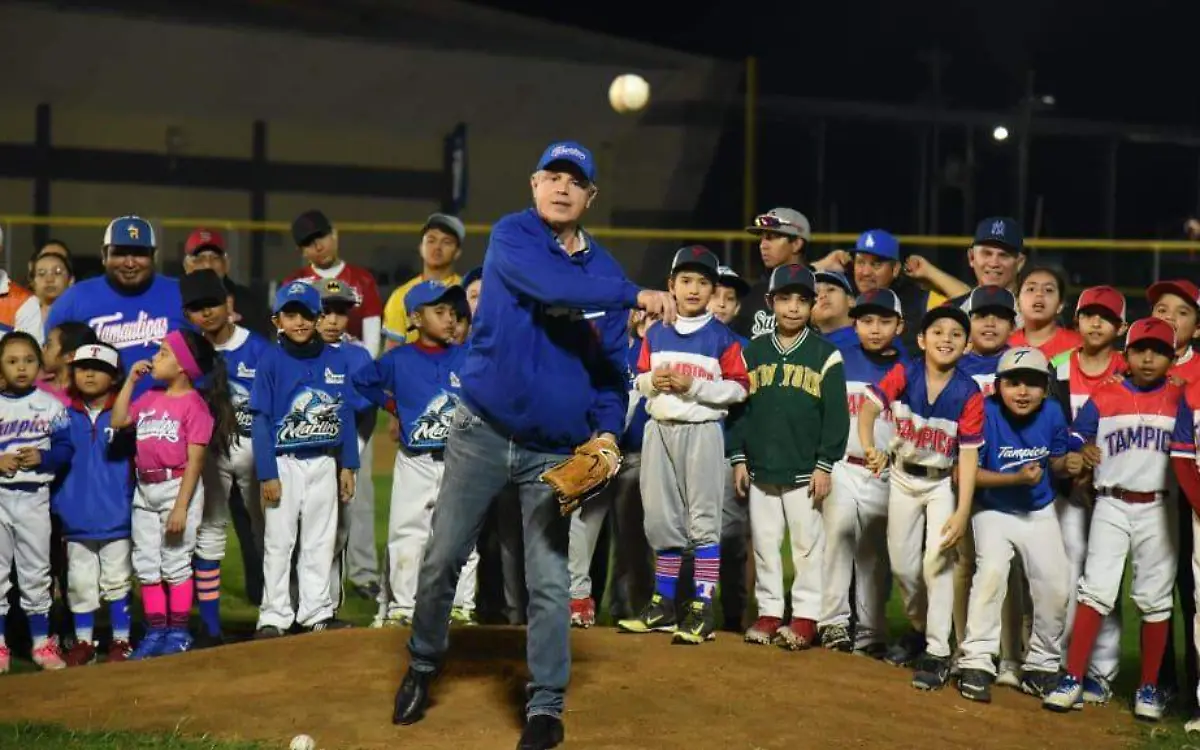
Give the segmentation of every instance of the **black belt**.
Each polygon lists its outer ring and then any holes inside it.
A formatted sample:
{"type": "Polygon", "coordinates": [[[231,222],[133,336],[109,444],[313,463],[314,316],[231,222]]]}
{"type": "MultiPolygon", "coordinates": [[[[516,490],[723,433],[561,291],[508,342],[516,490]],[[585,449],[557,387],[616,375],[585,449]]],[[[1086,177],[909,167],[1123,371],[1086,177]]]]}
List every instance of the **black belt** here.
{"type": "Polygon", "coordinates": [[[903,472],[912,476],[938,480],[948,477],[951,472],[951,468],[939,468],[929,467],[922,465],[903,461],[899,463],[899,467],[903,472]]]}
{"type": "Polygon", "coordinates": [[[436,450],[430,451],[426,454],[435,462],[444,462],[445,458],[445,449],[437,449],[436,450]]]}

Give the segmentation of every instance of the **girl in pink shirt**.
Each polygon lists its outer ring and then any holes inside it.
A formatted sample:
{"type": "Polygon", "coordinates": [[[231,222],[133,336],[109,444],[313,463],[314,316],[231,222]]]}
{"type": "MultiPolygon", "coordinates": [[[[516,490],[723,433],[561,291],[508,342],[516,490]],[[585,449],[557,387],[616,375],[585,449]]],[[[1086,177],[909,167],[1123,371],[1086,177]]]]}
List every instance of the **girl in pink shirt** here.
{"type": "Polygon", "coordinates": [[[226,453],[236,424],[223,363],[209,342],[191,331],[178,330],[168,333],[153,360],[134,363],[113,407],[112,424],[115,430],[134,425],[136,432],[135,464],[137,477],[132,516],[133,568],[139,579],[148,632],[130,658],[139,659],[190,650],[193,641],[187,627],[193,596],[192,558],[203,505],[201,474],[208,446],[226,453]],[[166,387],[154,387],[132,401],[136,382],[148,374],[166,387]],[[206,388],[198,390],[195,385],[203,376],[206,388]]]}

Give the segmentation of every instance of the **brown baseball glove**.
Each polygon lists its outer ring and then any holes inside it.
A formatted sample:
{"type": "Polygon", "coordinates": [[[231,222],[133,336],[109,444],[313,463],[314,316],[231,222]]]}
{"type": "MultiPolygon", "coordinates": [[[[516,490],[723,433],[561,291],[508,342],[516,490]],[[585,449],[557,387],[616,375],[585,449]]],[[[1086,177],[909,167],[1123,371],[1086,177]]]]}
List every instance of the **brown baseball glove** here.
{"type": "Polygon", "coordinates": [[[552,488],[559,503],[561,515],[567,516],[587,501],[599,494],[619,470],[622,462],[622,455],[615,442],[608,438],[597,437],[578,447],[573,455],[544,472],[539,479],[552,488]]]}

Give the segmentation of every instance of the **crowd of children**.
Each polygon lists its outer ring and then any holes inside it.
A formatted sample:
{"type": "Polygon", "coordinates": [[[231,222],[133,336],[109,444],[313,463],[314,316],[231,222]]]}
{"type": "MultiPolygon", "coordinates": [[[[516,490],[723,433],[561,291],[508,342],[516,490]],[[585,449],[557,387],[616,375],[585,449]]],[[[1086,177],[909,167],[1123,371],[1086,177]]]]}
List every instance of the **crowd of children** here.
{"type": "MultiPolygon", "coordinates": [[[[1110,701],[1119,659],[1121,578],[1131,559],[1130,597],[1141,616],[1142,668],[1133,702],[1135,716],[1156,721],[1175,687],[1170,625],[1176,582],[1191,608],[1192,508],[1200,508],[1195,429],[1200,423],[1200,359],[1193,355],[1200,291],[1187,281],[1160,282],[1146,290],[1153,316],[1129,322],[1122,293],[1103,285],[1082,291],[1070,326],[1062,326],[1065,285],[1056,271],[1035,267],[1014,289],[980,285],[961,301],[906,318],[899,295],[883,287],[857,295],[845,275],[793,263],[775,266],[765,288],[772,330],[749,341],[730,330],[750,287],[705,248],[689,245],[676,253],[667,283],[680,315],[671,327],[638,312],[630,314],[626,363],[630,395],[620,472],[607,490],[575,513],[570,531],[571,624],[586,629],[597,622],[592,565],[606,523],[616,541],[609,610],[627,633],[669,632],[680,645],[713,640],[719,587],[726,629],[742,629],[745,642],[800,651],[817,645],[912,668],[912,685],[930,691],[953,682],[966,699],[987,702],[994,686],[1017,687],[1058,712],[1110,701]],[[890,637],[885,606],[896,583],[909,628],[890,637]],[[917,357],[904,346],[906,320],[917,322],[917,357]],[[784,537],[795,573],[789,593],[784,589],[784,537]]],[[[47,331],[44,348],[28,333],[10,332],[0,342],[0,670],[10,668],[4,628],[14,570],[36,664],[46,670],[88,664],[99,659],[96,613],[107,606],[107,661],[143,659],[221,643],[220,588],[232,502],[249,518],[248,555],[264,580],[255,638],[337,629],[349,504],[369,485],[368,442],[380,409],[399,423],[377,627],[410,625],[421,559],[430,535],[480,275],[467,273],[465,287],[426,280],[408,287],[403,299],[410,341],[376,358],[346,331],[357,297],[336,278],[282,285],[271,308],[278,339],[270,342],[236,323],[221,277],[198,269],[179,284],[187,328],[168,331],[153,357],[122,368],[120,353],[81,323],[64,322],[47,331]],[[56,588],[71,612],[71,642],[60,644],[49,618],[56,588]],[[135,578],[146,631],[135,643],[130,602],[135,578]],[[201,627],[188,627],[195,606],[201,627]]],[[[450,616],[459,624],[475,623],[477,551],[470,551],[450,616]]]]}

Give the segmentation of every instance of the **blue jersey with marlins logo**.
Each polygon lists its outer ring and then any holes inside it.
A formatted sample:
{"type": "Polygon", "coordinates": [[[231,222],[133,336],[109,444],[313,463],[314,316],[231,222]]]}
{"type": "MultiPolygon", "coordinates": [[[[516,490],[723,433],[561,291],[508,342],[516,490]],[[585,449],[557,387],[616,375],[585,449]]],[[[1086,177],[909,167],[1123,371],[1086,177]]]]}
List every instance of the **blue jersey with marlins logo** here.
{"type": "Polygon", "coordinates": [[[1047,399],[1035,414],[1022,418],[1013,415],[1001,403],[998,396],[985,398],[984,445],[980,451],[980,468],[997,473],[1015,473],[1028,463],[1039,463],[1043,471],[1041,479],[1035,486],[997,487],[980,490],[975,494],[980,507],[1009,513],[1026,513],[1041,509],[1053,502],[1055,496],[1049,464],[1050,459],[1065,455],[1068,451],[1069,427],[1063,410],[1053,399],[1047,399]]]}
{"type": "Polygon", "coordinates": [[[290,343],[266,349],[258,364],[250,397],[250,408],[253,418],[252,432],[255,466],[260,482],[278,478],[276,454],[302,454],[312,451],[327,451],[340,456],[341,468],[358,470],[359,464],[354,411],[361,402],[351,383],[352,361],[343,350],[323,345],[313,354],[306,356],[296,353],[290,343]]]}
{"type": "Polygon", "coordinates": [[[409,453],[420,453],[444,449],[449,430],[451,416],[459,403],[461,386],[458,374],[466,358],[466,347],[453,345],[443,348],[413,343],[390,350],[370,366],[357,371],[353,379],[355,388],[367,399],[379,407],[391,410],[400,421],[400,439],[409,453]]]}
{"type": "Polygon", "coordinates": [[[230,339],[224,343],[214,346],[226,363],[227,376],[231,398],[237,420],[239,436],[251,437],[252,417],[250,406],[250,396],[259,362],[268,349],[272,346],[265,338],[237,325],[230,339]]]}

